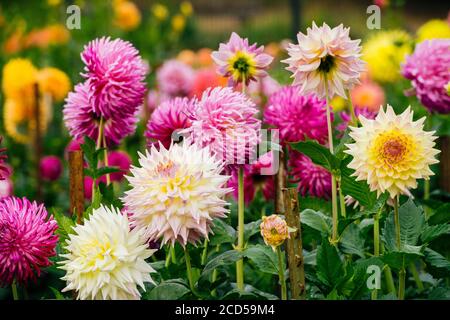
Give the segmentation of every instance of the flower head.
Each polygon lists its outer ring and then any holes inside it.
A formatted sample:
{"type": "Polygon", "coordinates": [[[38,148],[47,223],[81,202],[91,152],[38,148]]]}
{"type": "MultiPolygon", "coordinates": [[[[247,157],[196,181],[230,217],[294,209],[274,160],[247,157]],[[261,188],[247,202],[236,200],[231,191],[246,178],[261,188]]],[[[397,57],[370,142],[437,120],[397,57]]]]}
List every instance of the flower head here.
{"type": "Polygon", "coordinates": [[[325,23],[320,28],[313,22],[312,28],[308,28],[306,35],[300,32],[297,34],[298,44],[290,44],[288,49],[289,58],[283,61],[289,65],[286,69],[293,73],[294,85],[300,85],[301,94],[305,95],[311,93],[315,93],[319,98],[334,97],[336,94],[346,98],[345,90],[350,89],[356,84],[358,84],[360,75],[365,69],[365,63],[360,59],[361,53],[360,40],[351,40],[349,36],[350,28],[344,28],[342,24],[332,29],[325,23]]]}
{"type": "Polygon", "coordinates": [[[108,152],[108,166],[111,167],[116,167],[121,170],[119,171],[121,172],[115,172],[110,175],[111,181],[115,182],[113,181],[119,182],[123,180],[125,174],[127,174],[130,169],[132,161],[130,157],[127,152],[121,151],[110,151],[112,152],[108,152]]]}
{"type": "Polygon", "coordinates": [[[106,117],[110,117],[114,114],[118,113],[132,115],[143,101],[145,90],[145,85],[144,80],[148,71],[148,68],[139,55],[138,51],[129,42],[119,39],[111,40],[109,37],[92,40],[85,48],[81,55],[82,59],[85,64],[85,72],[83,76],[88,79],[89,91],[89,99],[94,112],[106,117]]]}
{"type": "Polygon", "coordinates": [[[40,89],[42,92],[49,93],[55,101],[59,102],[63,100],[69,92],[71,85],[70,80],[66,74],[62,71],[56,68],[48,67],[49,68],[44,68],[39,71],[37,76],[40,89]]]}
{"type": "MultiPolygon", "coordinates": [[[[6,150],[6,148],[0,148],[0,180],[4,180],[9,173],[9,169],[8,168],[5,164],[6,158],[7,160],[7,155],[5,154],[6,150]]],[[[4,138],[0,136],[0,145],[1,143],[4,138]]]]}
{"type": "Polygon", "coordinates": [[[192,85],[191,91],[189,96],[194,97],[201,98],[202,94],[207,89],[211,87],[217,87],[226,85],[226,79],[217,74],[215,70],[211,68],[204,68],[197,71],[194,79],[192,85]]]}
{"type": "Polygon", "coordinates": [[[55,248],[58,240],[55,232],[58,227],[56,222],[52,216],[48,217],[48,213],[43,205],[39,205],[35,202],[32,203],[26,198],[7,197],[0,200],[0,286],[10,285],[14,280],[23,285],[30,280],[36,280],[36,273],[40,277],[41,269],[51,265],[49,258],[56,254],[55,248]]]}
{"type": "Polygon", "coordinates": [[[53,181],[58,180],[61,175],[63,169],[61,160],[58,157],[54,156],[44,156],[40,161],[40,174],[43,179],[49,181],[53,181]]]}
{"type": "Polygon", "coordinates": [[[292,176],[292,182],[297,183],[299,192],[304,196],[308,195],[316,197],[328,199],[331,195],[331,174],[324,168],[313,163],[310,158],[296,151],[291,151],[288,165],[290,169],[290,173],[292,176]]]}
{"type": "Polygon", "coordinates": [[[212,219],[224,217],[229,210],[224,207],[228,204],[221,198],[231,190],[224,187],[229,177],[220,174],[224,167],[216,159],[212,157],[208,148],[201,148],[187,140],[180,144],[172,144],[168,150],[161,145],[157,149],[154,145],[145,155],[141,154],[139,161],[140,167],[132,167],[131,176],[127,177],[131,186],[131,190],[127,191],[123,199],[124,203],[132,214],[130,218],[132,226],[138,229],[143,229],[146,239],[151,241],[162,240],[162,245],[168,242],[174,243],[177,241],[184,246],[189,242],[194,243],[204,237],[208,237],[212,224],[212,219]]]}
{"type": "Polygon", "coordinates": [[[280,137],[283,142],[295,142],[305,140],[306,138],[318,140],[321,143],[325,143],[327,140],[326,101],[318,98],[314,95],[310,94],[305,96],[300,94],[299,87],[295,86],[285,86],[270,96],[267,106],[264,113],[264,120],[266,123],[274,126],[280,130],[280,137]]]}
{"type": "Polygon", "coordinates": [[[162,93],[171,97],[184,97],[189,95],[191,91],[194,78],[195,74],[193,69],[188,65],[180,61],[176,60],[167,60],[157,71],[157,79],[158,87],[162,93]]]}
{"type": "Polygon", "coordinates": [[[223,161],[227,164],[242,164],[252,157],[260,140],[260,135],[261,121],[255,117],[258,111],[252,101],[243,94],[235,91],[229,87],[217,87],[215,88],[210,88],[204,92],[201,99],[195,104],[195,108],[190,115],[192,125],[180,133],[190,133],[194,141],[198,143],[202,146],[209,146],[211,151],[217,158],[223,161]]]}
{"type": "Polygon", "coordinates": [[[364,46],[363,53],[363,58],[367,63],[370,76],[377,81],[387,83],[392,83],[401,79],[400,66],[407,54],[411,53],[412,49],[412,40],[409,34],[400,30],[392,30],[390,31],[381,31],[374,34],[368,39],[364,46]]]}
{"type": "Polygon", "coordinates": [[[444,20],[437,19],[433,19],[428,21],[420,27],[417,31],[417,42],[421,42],[425,40],[438,39],[446,39],[450,38],[450,25],[448,21],[444,20]]]}
{"type": "Polygon", "coordinates": [[[355,109],[360,108],[366,108],[373,112],[377,112],[381,105],[384,105],[385,97],[383,89],[381,86],[373,82],[365,81],[359,85],[355,86],[351,92],[351,96],[353,104],[355,105],[355,109]]]}
{"type": "Polygon", "coordinates": [[[260,225],[261,234],[263,238],[265,243],[270,246],[275,250],[275,248],[283,244],[285,240],[290,238],[289,232],[289,228],[285,220],[278,215],[274,214],[267,216],[263,217],[262,222],[260,225]]]}
{"type": "MultiPolygon", "coordinates": [[[[83,139],[84,136],[88,136],[95,141],[98,136],[98,132],[100,125],[101,115],[96,113],[92,107],[89,97],[89,84],[86,82],[75,86],[74,92],[69,93],[63,111],[65,124],[71,135],[74,139],[83,139]]],[[[137,117],[134,115],[126,115],[115,113],[110,117],[104,118],[104,133],[107,146],[119,144],[122,139],[128,135],[133,133],[136,127],[137,117]]]]}
{"type": "Polygon", "coordinates": [[[214,61],[218,66],[218,71],[220,75],[229,78],[229,83],[233,85],[245,82],[246,85],[252,80],[256,80],[256,77],[261,77],[267,75],[266,70],[274,58],[264,52],[264,46],[257,47],[257,44],[250,45],[247,38],[242,38],[234,32],[230,36],[228,43],[221,43],[218,51],[212,52],[212,57],[214,61]]]}
{"type": "Polygon", "coordinates": [[[169,148],[173,138],[174,138],[178,131],[190,127],[190,121],[187,114],[194,108],[194,101],[187,98],[174,98],[163,103],[155,109],[147,125],[147,129],[144,135],[148,138],[149,145],[155,144],[158,145],[158,140],[165,148],[169,148]]]}
{"type": "Polygon", "coordinates": [[[132,30],[138,27],[141,21],[141,14],[137,6],[133,2],[129,1],[119,1],[114,3],[113,7],[114,13],[114,22],[119,28],[123,30],[128,31],[132,30]]]}
{"type": "Polygon", "coordinates": [[[143,236],[142,231],[130,228],[127,215],[122,215],[118,209],[101,206],[93,211],[88,220],[85,220],[83,225],[76,225],[73,229],[73,233],[68,237],[66,249],[68,253],[60,255],[66,259],[60,262],[60,268],[66,271],[66,275],[61,279],[66,281],[67,285],[62,292],[73,290],[78,292],[77,298],[82,300],[93,299],[110,299],[114,300],[121,299],[131,300],[140,298],[138,286],[145,290],[144,282],[154,283],[150,275],[155,270],[144,260],[151,256],[155,250],[149,250],[143,236]]]}
{"type": "Polygon", "coordinates": [[[366,180],[370,187],[371,191],[377,191],[378,195],[388,191],[392,198],[401,194],[411,195],[409,189],[417,187],[417,179],[428,179],[433,173],[429,166],[439,161],[434,158],[440,152],[434,148],[436,136],[432,136],[434,132],[423,131],[425,117],[413,122],[413,113],[409,107],[400,115],[395,114],[392,107],[388,105],[385,112],[382,108],[374,120],[367,119],[363,116],[359,117],[362,127],[356,128],[352,126],[350,135],[356,142],[345,145],[349,148],[345,152],[354,157],[348,166],[355,170],[354,175],[358,181],[366,180]]]}
{"type": "Polygon", "coordinates": [[[3,68],[2,85],[4,94],[8,98],[18,99],[31,98],[34,102],[33,86],[37,79],[38,74],[38,70],[34,66],[30,60],[19,58],[9,60],[3,68]]]}
{"type": "Polygon", "coordinates": [[[445,87],[450,81],[450,39],[438,39],[434,40],[427,40],[417,45],[413,54],[407,58],[402,70],[404,76],[412,81],[412,85],[418,98],[421,102],[429,111],[446,114],[450,112],[450,98],[445,87]]]}

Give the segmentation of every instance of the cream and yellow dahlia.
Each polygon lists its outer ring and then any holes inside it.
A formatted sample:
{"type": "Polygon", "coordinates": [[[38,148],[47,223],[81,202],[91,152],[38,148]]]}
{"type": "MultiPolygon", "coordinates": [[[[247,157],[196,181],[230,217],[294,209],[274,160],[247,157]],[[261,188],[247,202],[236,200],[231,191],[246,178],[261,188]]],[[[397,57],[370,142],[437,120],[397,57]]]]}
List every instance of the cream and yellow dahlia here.
{"type": "Polygon", "coordinates": [[[396,115],[391,106],[387,105],[386,111],[382,108],[375,119],[368,119],[361,115],[359,117],[362,126],[358,128],[352,126],[350,135],[356,142],[345,145],[349,148],[345,152],[354,157],[348,167],[355,170],[356,180],[366,180],[372,191],[377,191],[378,196],[387,190],[392,198],[401,194],[411,195],[409,189],[417,188],[417,179],[428,179],[433,173],[429,166],[438,162],[435,157],[440,151],[434,148],[436,136],[433,135],[434,131],[429,132],[423,130],[425,117],[413,122],[413,113],[409,106],[401,115],[396,115]]]}
{"type": "Polygon", "coordinates": [[[136,229],[131,229],[127,215],[121,213],[116,209],[102,206],[93,212],[89,219],[84,221],[84,225],[78,225],[73,228],[74,233],[69,235],[66,248],[68,253],[60,255],[67,260],[60,261],[60,268],[66,271],[66,275],[61,279],[67,281],[67,285],[62,291],[77,290],[77,299],[88,300],[105,300],[109,299],[116,300],[128,300],[141,298],[138,286],[145,290],[144,282],[154,283],[149,273],[156,272],[145,260],[151,256],[155,250],[150,250],[143,236],[143,231],[136,229]]]}
{"type": "Polygon", "coordinates": [[[223,217],[230,211],[226,208],[227,202],[223,200],[223,196],[230,191],[225,185],[230,176],[221,175],[224,166],[212,156],[208,148],[202,148],[188,141],[181,144],[172,144],[168,150],[161,143],[158,148],[154,145],[145,154],[140,154],[139,167],[132,167],[131,176],[127,177],[132,188],[126,192],[123,200],[130,213],[131,226],[144,230],[145,237],[149,240],[157,240],[162,238],[162,244],[178,241],[184,246],[189,242],[194,243],[201,238],[208,237],[213,219],[223,217]]]}

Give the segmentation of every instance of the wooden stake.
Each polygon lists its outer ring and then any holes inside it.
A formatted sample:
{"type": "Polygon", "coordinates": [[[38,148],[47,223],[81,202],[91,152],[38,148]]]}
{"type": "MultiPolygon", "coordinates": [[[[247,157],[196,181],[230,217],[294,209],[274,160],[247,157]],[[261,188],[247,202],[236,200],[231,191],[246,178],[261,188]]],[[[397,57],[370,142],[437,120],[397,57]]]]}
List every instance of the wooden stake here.
{"type": "Polygon", "coordinates": [[[69,151],[69,165],[70,187],[70,214],[77,214],[77,222],[81,224],[84,210],[84,185],[83,162],[83,153],[81,150],[69,151]]]}
{"type": "Polygon", "coordinates": [[[275,196],[274,205],[275,213],[278,214],[282,214],[285,212],[283,196],[282,189],[286,187],[285,161],[285,157],[283,152],[280,151],[278,154],[279,154],[279,168],[274,180],[275,188],[275,196]]]}
{"type": "Polygon", "coordinates": [[[298,300],[304,300],[306,296],[305,285],[305,279],[302,240],[301,225],[298,198],[298,192],[296,188],[282,188],[283,195],[286,221],[289,227],[297,229],[296,231],[291,233],[290,236],[286,243],[291,292],[292,299],[298,300]]]}

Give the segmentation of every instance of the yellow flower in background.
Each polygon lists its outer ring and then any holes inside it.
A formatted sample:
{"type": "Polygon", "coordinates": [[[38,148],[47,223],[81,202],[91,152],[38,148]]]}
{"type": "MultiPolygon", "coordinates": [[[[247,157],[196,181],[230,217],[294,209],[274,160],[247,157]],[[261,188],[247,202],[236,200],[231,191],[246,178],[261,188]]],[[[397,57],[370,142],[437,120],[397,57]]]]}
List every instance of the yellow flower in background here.
{"type": "Polygon", "coordinates": [[[38,75],[38,81],[41,92],[48,93],[51,95],[52,99],[58,102],[62,101],[67,95],[71,87],[71,82],[67,75],[62,71],[56,68],[49,67],[39,70],[38,75]]]}
{"type": "Polygon", "coordinates": [[[50,6],[57,6],[61,4],[61,0],[47,0],[47,4],[50,6]]]}
{"type": "Polygon", "coordinates": [[[367,62],[369,74],[375,81],[384,82],[394,82],[401,79],[400,67],[406,56],[412,52],[412,39],[410,35],[404,31],[400,30],[394,30],[390,31],[383,31],[373,34],[366,42],[363,46],[363,54],[362,58],[367,62]]]}
{"type": "Polygon", "coordinates": [[[114,18],[114,22],[119,28],[123,30],[128,31],[132,30],[138,27],[141,21],[141,14],[137,6],[133,2],[129,1],[119,1],[115,2],[113,8],[115,17],[114,18]]]}
{"type": "Polygon", "coordinates": [[[350,136],[356,141],[351,144],[346,144],[347,148],[346,153],[350,154],[353,158],[348,167],[355,170],[354,175],[357,181],[366,180],[371,190],[377,192],[378,196],[388,190],[391,198],[404,194],[411,196],[410,189],[417,188],[417,179],[428,179],[433,173],[429,166],[439,162],[435,157],[440,151],[434,148],[436,137],[433,131],[423,131],[425,117],[413,122],[413,113],[409,107],[400,115],[396,115],[391,106],[387,105],[386,111],[382,107],[376,118],[372,120],[360,115],[359,119],[362,125],[361,127],[350,127],[351,131],[350,136]]]}
{"type": "Polygon", "coordinates": [[[271,246],[274,251],[279,246],[283,244],[285,240],[290,238],[289,232],[289,228],[285,220],[278,215],[274,214],[267,217],[266,216],[262,218],[262,222],[260,225],[260,231],[266,245],[271,246]]]}
{"type": "Polygon", "coordinates": [[[417,42],[421,42],[428,39],[443,38],[450,38],[450,26],[448,22],[444,20],[434,19],[427,22],[420,27],[417,31],[417,42]]]}
{"type": "Polygon", "coordinates": [[[179,33],[184,30],[186,24],[186,20],[184,16],[180,14],[177,14],[173,16],[171,22],[172,28],[175,32],[179,33]]]}
{"type": "Polygon", "coordinates": [[[347,107],[347,100],[339,96],[335,96],[330,102],[330,104],[334,112],[337,112],[345,110],[347,107]]]}
{"type": "Polygon", "coordinates": [[[31,62],[30,60],[20,58],[10,59],[3,69],[3,79],[2,85],[3,91],[6,97],[9,98],[23,99],[26,96],[33,96],[33,86],[37,79],[38,71],[31,62]]]}
{"type": "Polygon", "coordinates": [[[450,82],[448,83],[447,83],[445,87],[446,89],[447,95],[450,96],[450,82]]]}
{"type": "Polygon", "coordinates": [[[158,19],[158,20],[163,21],[167,19],[169,13],[167,7],[161,4],[157,3],[158,4],[153,5],[151,10],[153,15],[158,19]]]}
{"type": "Polygon", "coordinates": [[[180,11],[183,15],[187,17],[191,16],[193,12],[193,8],[191,2],[187,1],[182,1],[180,5],[180,11]]]}

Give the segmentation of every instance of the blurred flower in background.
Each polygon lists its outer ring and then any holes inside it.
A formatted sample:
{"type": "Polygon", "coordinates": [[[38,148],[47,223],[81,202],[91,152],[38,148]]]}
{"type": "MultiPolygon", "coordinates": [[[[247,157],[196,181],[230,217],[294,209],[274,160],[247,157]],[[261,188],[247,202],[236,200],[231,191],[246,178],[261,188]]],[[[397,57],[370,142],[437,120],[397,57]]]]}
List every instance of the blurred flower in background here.
{"type": "Polygon", "coordinates": [[[54,101],[60,102],[64,100],[71,88],[71,83],[69,77],[62,71],[56,68],[48,67],[42,69],[38,71],[37,78],[39,85],[40,90],[45,93],[49,93],[54,101]]]}
{"type": "Polygon", "coordinates": [[[159,21],[163,21],[166,20],[169,14],[167,7],[162,4],[158,3],[157,3],[153,5],[151,9],[153,16],[159,20],[159,21]]]}
{"type": "Polygon", "coordinates": [[[416,32],[417,36],[417,42],[421,42],[425,40],[441,38],[450,38],[450,28],[449,21],[437,19],[434,19],[427,22],[420,27],[416,32]]]}
{"type": "Polygon", "coordinates": [[[378,111],[381,105],[383,105],[385,101],[385,95],[382,87],[379,85],[369,80],[365,80],[359,85],[355,86],[351,92],[352,103],[355,105],[355,108],[366,108],[371,111],[378,111]]]}
{"type": "Polygon", "coordinates": [[[42,178],[47,181],[54,181],[58,180],[62,173],[63,169],[62,163],[60,159],[56,156],[44,156],[40,161],[40,173],[42,178]]]}
{"type": "Polygon", "coordinates": [[[182,62],[173,59],[165,61],[163,65],[157,70],[157,84],[159,89],[162,93],[167,95],[171,97],[184,97],[189,95],[191,91],[195,74],[193,69],[188,65],[182,62]]]}
{"type": "Polygon", "coordinates": [[[141,21],[141,14],[138,7],[132,1],[118,0],[113,1],[114,20],[114,24],[121,29],[126,31],[130,31],[136,29],[140,25],[141,21]]]}
{"type": "Polygon", "coordinates": [[[180,11],[184,16],[188,17],[192,15],[193,13],[193,8],[191,2],[187,1],[182,1],[180,5],[180,11]]]}

